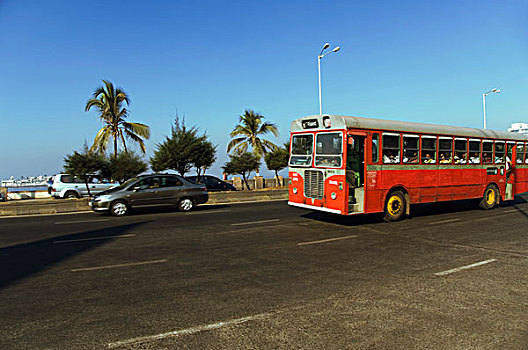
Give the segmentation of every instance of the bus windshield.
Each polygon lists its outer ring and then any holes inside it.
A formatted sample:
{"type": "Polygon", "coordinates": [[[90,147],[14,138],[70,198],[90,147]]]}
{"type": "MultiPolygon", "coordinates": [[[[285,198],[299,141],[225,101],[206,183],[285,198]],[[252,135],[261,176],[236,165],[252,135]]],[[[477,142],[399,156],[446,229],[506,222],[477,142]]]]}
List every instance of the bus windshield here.
{"type": "Polygon", "coordinates": [[[343,154],[342,143],[343,137],[341,132],[335,132],[331,133],[321,133],[317,134],[316,139],[316,148],[315,165],[322,167],[341,167],[342,159],[342,152],[343,154]]]}
{"type": "Polygon", "coordinates": [[[291,152],[290,165],[297,166],[310,166],[312,161],[313,147],[313,134],[303,134],[301,135],[294,135],[292,138],[291,152]]]}

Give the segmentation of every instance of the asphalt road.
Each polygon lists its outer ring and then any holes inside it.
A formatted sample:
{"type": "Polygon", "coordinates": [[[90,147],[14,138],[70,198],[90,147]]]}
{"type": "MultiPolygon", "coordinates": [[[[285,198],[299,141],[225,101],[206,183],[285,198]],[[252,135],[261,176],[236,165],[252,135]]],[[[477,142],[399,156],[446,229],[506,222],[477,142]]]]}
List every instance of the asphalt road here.
{"type": "Polygon", "coordinates": [[[89,213],[0,219],[0,349],[310,349],[528,349],[528,202],[520,199],[489,212],[476,209],[473,202],[461,202],[413,207],[413,218],[389,224],[382,222],[379,215],[342,217],[290,207],[283,201],[223,206],[202,206],[192,213],[148,211],[120,218],[89,213]]]}

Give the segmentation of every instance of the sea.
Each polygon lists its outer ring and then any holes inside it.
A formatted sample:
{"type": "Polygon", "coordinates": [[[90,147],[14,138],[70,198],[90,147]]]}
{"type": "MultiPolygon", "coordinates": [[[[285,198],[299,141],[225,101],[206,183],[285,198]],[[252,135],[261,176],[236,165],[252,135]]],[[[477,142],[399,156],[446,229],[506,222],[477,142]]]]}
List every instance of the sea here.
{"type": "Polygon", "coordinates": [[[38,191],[42,190],[46,191],[47,190],[47,186],[45,185],[41,185],[37,186],[23,186],[11,187],[7,187],[9,193],[10,192],[14,192],[33,191],[38,191]]]}

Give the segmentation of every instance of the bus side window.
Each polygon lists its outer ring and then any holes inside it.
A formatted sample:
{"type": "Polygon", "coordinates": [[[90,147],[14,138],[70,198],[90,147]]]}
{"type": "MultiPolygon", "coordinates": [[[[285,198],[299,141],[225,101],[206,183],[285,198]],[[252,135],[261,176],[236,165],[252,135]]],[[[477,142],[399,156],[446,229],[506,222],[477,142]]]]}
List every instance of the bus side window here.
{"type": "Polygon", "coordinates": [[[436,137],[432,137],[422,136],[422,145],[421,149],[422,149],[421,157],[422,163],[428,164],[432,164],[436,163],[436,137]]]}
{"type": "Polygon", "coordinates": [[[400,135],[392,134],[383,134],[383,163],[400,163],[400,135]]]}
{"type": "Polygon", "coordinates": [[[480,156],[481,152],[480,145],[481,145],[480,140],[470,140],[469,143],[469,163],[474,164],[479,164],[480,162],[480,156]]]}
{"type": "Polygon", "coordinates": [[[452,162],[452,156],[453,140],[450,138],[442,138],[440,139],[439,140],[439,163],[446,164],[448,164],[452,162]]]}
{"type": "Polygon", "coordinates": [[[494,163],[504,163],[505,161],[505,143],[502,141],[500,141],[495,142],[495,154],[494,163]]]}
{"type": "Polygon", "coordinates": [[[378,156],[378,146],[379,148],[378,141],[379,135],[377,134],[373,134],[372,137],[372,163],[376,163],[379,161],[378,156]]]}
{"type": "Polygon", "coordinates": [[[482,163],[485,164],[489,164],[493,163],[493,142],[491,141],[483,141],[482,146],[482,163]]]}
{"type": "Polygon", "coordinates": [[[521,164],[524,163],[524,159],[525,147],[524,143],[519,143],[517,144],[516,155],[516,162],[517,164],[521,164]]]}
{"type": "Polygon", "coordinates": [[[454,160],[455,164],[466,164],[467,162],[467,140],[461,139],[455,139],[455,151],[454,160]]]}
{"type": "Polygon", "coordinates": [[[419,163],[418,154],[419,137],[414,135],[403,135],[403,163],[419,163]]]}

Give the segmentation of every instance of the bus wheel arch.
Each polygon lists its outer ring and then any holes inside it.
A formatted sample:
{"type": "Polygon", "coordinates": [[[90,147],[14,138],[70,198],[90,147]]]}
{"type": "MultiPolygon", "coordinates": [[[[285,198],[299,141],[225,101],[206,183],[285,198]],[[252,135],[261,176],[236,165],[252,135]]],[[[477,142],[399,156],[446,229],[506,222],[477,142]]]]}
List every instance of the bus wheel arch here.
{"type": "Polygon", "coordinates": [[[384,209],[385,216],[384,217],[384,221],[389,222],[396,221],[402,219],[404,215],[410,215],[410,197],[407,190],[402,187],[395,187],[390,190],[385,198],[384,209]]]}
{"type": "Polygon", "coordinates": [[[479,203],[479,207],[485,210],[489,210],[492,209],[497,206],[500,202],[500,194],[499,187],[494,183],[490,183],[486,188],[483,194],[483,196],[480,202],[479,203]]]}

